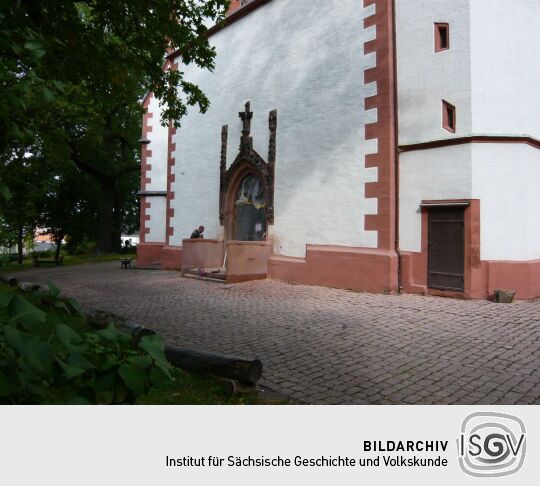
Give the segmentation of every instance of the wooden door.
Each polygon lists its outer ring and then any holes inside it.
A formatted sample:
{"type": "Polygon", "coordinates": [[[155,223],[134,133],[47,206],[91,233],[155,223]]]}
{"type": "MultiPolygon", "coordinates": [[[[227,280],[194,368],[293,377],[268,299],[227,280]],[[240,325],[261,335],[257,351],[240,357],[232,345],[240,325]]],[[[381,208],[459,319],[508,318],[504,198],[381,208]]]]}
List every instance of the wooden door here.
{"type": "Polygon", "coordinates": [[[428,221],[428,287],[445,290],[464,291],[464,270],[465,252],[464,229],[464,207],[437,207],[429,208],[428,221]]]}

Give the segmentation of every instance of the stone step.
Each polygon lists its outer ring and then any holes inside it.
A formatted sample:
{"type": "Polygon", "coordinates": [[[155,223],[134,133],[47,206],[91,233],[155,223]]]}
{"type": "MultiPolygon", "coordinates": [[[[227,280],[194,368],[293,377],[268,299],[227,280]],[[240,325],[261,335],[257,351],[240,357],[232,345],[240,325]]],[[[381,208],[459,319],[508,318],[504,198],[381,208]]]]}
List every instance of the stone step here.
{"type": "Polygon", "coordinates": [[[135,265],[132,264],[132,268],[140,270],[162,270],[162,268],[161,264],[154,264],[142,267],[138,267],[135,263],[135,265]]]}
{"type": "Polygon", "coordinates": [[[215,283],[224,284],[226,283],[225,278],[214,278],[206,276],[207,277],[203,277],[196,275],[195,275],[188,273],[184,273],[183,278],[193,279],[198,280],[206,281],[215,283]]]}
{"type": "Polygon", "coordinates": [[[200,277],[199,273],[200,269],[198,268],[190,268],[183,271],[183,275],[184,277],[219,283],[226,283],[226,273],[220,268],[204,268],[205,275],[200,277]]]}

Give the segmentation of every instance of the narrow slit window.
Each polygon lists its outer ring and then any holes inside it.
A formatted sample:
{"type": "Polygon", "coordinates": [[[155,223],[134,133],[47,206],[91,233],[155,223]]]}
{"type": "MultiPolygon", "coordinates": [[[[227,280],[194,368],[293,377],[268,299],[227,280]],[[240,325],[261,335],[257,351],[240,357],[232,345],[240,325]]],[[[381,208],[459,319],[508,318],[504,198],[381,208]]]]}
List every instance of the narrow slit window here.
{"type": "Polygon", "coordinates": [[[449,32],[449,24],[445,23],[435,23],[435,52],[437,52],[449,49],[450,45],[449,32]]]}
{"type": "Polygon", "coordinates": [[[448,131],[454,133],[456,130],[456,110],[454,106],[447,102],[443,100],[442,103],[442,108],[443,112],[442,114],[443,128],[448,131]]]}

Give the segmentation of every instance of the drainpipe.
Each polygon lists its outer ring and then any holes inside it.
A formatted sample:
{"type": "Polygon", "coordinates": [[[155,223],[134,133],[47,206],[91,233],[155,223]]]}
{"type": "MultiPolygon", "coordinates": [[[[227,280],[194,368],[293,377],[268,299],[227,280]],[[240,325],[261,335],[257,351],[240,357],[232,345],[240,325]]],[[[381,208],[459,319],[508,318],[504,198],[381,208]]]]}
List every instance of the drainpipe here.
{"type": "Polygon", "coordinates": [[[396,0],[392,0],[392,32],[393,54],[393,60],[394,80],[393,85],[394,111],[394,152],[395,194],[395,249],[398,260],[398,293],[402,292],[402,258],[400,250],[400,239],[399,208],[400,210],[399,199],[400,194],[399,187],[400,180],[399,175],[399,157],[400,153],[399,148],[399,135],[398,114],[399,110],[398,105],[398,93],[397,54],[396,14],[396,0]]]}

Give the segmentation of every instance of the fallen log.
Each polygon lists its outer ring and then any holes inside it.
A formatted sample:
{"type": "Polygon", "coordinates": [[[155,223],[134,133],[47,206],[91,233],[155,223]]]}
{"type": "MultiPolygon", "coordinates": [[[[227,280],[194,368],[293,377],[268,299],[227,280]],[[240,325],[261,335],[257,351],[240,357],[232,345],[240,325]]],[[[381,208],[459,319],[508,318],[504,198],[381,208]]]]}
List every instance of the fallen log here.
{"type": "Polygon", "coordinates": [[[249,360],[213,353],[182,348],[170,345],[165,345],[165,351],[166,357],[173,365],[186,370],[202,373],[207,373],[246,384],[253,385],[261,378],[263,370],[263,366],[261,361],[257,359],[253,360],[249,360]]]}
{"type": "MultiPolygon", "coordinates": [[[[171,364],[179,368],[189,371],[210,374],[237,382],[236,386],[242,388],[239,384],[245,384],[249,389],[258,382],[262,375],[263,369],[262,362],[258,359],[250,360],[213,353],[183,348],[168,344],[165,344],[165,353],[166,357],[171,364]]],[[[153,330],[128,320],[117,322],[119,326],[131,334],[134,344],[136,344],[145,336],[157,333],[153,330]]]]}
{"type": "Polygon", "coordinates": [[[157,333],[153,330],[145,327],[136,323],[129,321],[125,321],[120,324],[121,328],[122,327],[130,333],[132,337],[133,344],[137,345],[144,336],[150,335],[154,335],[157,333]]]}
{"type": "Polygon", "coordinates": [[[15,277],[8,275],[0,275],[0,281],[1,281],[11,286],[17,286],[18,282],[18,279],[15,277]]]}
{"type": "Polygon", "coordinates": [[[19,282],[18,283],[18,287],[24,292],[34,292],[40,290],[41,286],[41,285],[35,283],[29,282],[25,282],[21,281],[19,282]]]}

